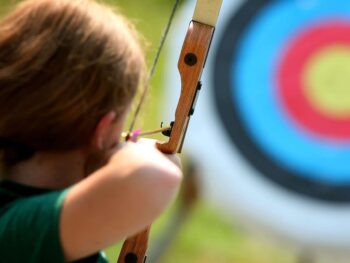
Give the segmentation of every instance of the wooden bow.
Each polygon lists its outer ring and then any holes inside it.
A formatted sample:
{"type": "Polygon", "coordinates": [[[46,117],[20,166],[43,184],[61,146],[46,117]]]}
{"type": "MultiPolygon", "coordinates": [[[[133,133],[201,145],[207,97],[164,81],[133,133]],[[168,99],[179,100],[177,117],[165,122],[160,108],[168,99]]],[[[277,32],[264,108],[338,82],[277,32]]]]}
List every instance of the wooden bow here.
{"type": "MultiPolygon", "coordinates": [[[[178,67],[181,77],[181,93],[176,110],[174,122],[171,123],[171,128],[168,132],[169,140],[164,143],[158,143],[157,147],[161,152],[169,154],[180,153],[185,137],[190,118],[193,114],[201,86],[200,78],[204,67],[214,33],[217,20],[221,6],[223,0],[197,0],[195,11],[186,35],[178,63],[178,67]]],[[[146,259],[145,255],[147,249],[149,232],[150,228],[147,228],[146,230],[126,240],[123,246],[118,259],[118,263],[144,263],[146,259]]]]}

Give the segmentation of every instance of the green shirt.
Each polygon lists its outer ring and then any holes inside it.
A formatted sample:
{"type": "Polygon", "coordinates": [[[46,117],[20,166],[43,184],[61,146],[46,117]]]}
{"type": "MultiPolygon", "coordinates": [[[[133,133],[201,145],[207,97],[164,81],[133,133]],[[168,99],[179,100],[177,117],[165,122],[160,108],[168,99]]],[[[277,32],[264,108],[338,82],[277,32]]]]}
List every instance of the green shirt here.
{"type": "MultiPolygon", "coordinates": [[[[62,248],[60,243],[59,230],[59,221],[62,204],[68,190],[54,192],[43,189],[34,188],[8,181],[0,182],[0,262],[13,263],[35,263],[40,262],[61,263],[65,262],[62,248]]],[[[81,263],[108,263],[102,254],[99,253],[87,258],[75,261],[81,263]]]]}

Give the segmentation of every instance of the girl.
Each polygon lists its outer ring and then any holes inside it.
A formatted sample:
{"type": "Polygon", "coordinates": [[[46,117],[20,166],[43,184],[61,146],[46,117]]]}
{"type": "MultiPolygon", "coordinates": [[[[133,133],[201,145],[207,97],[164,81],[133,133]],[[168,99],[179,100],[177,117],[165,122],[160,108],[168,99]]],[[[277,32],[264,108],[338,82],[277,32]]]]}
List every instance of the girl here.
{"type": "Polygon", "coordinates": [[[0,262],[106,262],[99,250],[145,228],[169,205],[177,191],[182,176],[177,158],[161,154],[151,142],[123,143],[119,141],[125,118],[142,76],[144,68],[144,57],[135,33],[124,18],[102,5],[88,0],[29,0],[22,3],[0,23],[0,155],[1,159],[0,208],[0,262]]]}

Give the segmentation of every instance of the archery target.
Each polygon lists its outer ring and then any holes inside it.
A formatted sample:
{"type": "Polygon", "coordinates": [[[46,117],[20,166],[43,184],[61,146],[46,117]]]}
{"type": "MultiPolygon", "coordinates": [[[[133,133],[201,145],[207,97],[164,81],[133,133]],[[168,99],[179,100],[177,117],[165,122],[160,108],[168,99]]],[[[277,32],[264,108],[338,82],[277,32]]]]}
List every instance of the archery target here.
{"type": "Polygon", "coordinates": [[[221,41],[215,64],[214,85],[221,88],[215,90],[217,108],[232,141],[248,161],[267,178],[287,189],[318,199],[337,202],[350,202],[350,2],[341,0],[336,1],[320,0],[318,1],[248,1],[232,16],[221,41]]]}
{"type": "MultiPolygon", "coordinates": [[[[204,198],[225,213],[246,224],[293,242],[302,247],[321,249],[325,253],[335,250],[347,251],[350,245],[350,9],[350,2],[342,0],[230,0],[224,1],[211,50],[202,78],[203,86],[184,144],[184,152],[193,157],[201,166],[201,187],[204,198]]],[[[168,45],[169,54],[167,79],[167,105],[171,106],[166,118],[172,121],[180,90],[180,78],[176,68],[178,58],[195,2],[191,1],[186,4],[176,24],[168,45]]]]}

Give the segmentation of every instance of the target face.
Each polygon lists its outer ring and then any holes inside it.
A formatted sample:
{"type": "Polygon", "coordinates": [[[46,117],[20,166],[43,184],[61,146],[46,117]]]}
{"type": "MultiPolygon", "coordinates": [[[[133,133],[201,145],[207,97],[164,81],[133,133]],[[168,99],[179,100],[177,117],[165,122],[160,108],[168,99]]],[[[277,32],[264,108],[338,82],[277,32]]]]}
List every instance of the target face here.
{"type": "Polygon", "coordinates": [[[350,1],[338,0],[274,0],[248,0],[231,16],[218,45],[213,77],[216,108],[231,140],[248,162],[266,178],[295,193],[325,201],[350,202],[350,1]]]}

